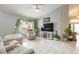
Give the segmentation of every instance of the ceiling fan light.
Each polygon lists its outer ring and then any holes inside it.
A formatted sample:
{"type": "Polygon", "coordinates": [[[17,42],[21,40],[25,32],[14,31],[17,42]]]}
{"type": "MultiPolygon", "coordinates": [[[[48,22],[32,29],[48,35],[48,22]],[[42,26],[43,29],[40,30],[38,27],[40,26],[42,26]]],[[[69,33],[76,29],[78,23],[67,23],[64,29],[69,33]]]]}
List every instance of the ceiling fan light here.
{"type": "Polygon", "coordinates": [[[39,12],[39,8],[37,8],[36,7],[35,12],[39,12]]]}

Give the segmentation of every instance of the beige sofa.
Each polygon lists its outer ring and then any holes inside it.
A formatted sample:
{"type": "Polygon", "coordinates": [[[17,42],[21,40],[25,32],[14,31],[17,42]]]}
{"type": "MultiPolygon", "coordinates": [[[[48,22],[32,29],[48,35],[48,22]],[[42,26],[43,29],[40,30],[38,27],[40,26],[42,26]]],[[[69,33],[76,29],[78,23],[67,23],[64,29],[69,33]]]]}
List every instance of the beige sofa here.
{"type": "Polygon", "coordinates": [[[21,44],[22,44],[23,36],[20,34],[8,34],[10,35],[6,35],[3,39],[3,42],[7,43],[6,42],[8,41],[15,40],[19,42],[21,44]]]}
{"type": "Polygon", "coordinates": [[[0,36],[0,54],[33,54],[34,52],[35,51],[31,48],[24,47],[20,44],[18,43],[20,42],[15,39],[2,39],[0,36]]]}
{"type": "Polygon", "coordinates": [[[0,38],[0,54],[6,54],[6,50],[5,49],[4,44],[1,37],[0,38]]]}
{"type": "Polygon", "coordinates": [[[5,47],[7,54],[33,54],[34,52],[35,51],[31,48],[28,48],[24,47],[19,44],[18,44],[17,40],[16,43],[15,40],[13,41],[11,41],[11,43],[10,42],[7,46],[6,44],[5,47]],[[13,44],[12,42],[13,42],[14,42],[13,44]]]}

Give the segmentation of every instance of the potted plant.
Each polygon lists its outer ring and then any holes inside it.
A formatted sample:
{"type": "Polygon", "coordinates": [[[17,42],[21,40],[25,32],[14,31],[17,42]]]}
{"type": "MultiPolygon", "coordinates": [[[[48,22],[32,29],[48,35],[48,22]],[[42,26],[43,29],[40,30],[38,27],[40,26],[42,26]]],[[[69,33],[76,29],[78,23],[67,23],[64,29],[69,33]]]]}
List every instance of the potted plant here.
{"type": "Polygon", "coordinates": [[[38,20],[36,18],[33,22],[34,28],[34,30],[36,34],[37,37],[38,34],[38,30],[39,32],[38,25],[38,20]]]}
{"type": "Polygon", "coordinates": [[[57,30],[55,34],[53,34],[53,39],[56,40],[60,40],[60,36],[58,35],[57,30]]]}
{"type": "Polygon", "coordinates": [[[66,36],[67,34],[67,36],[71,35],[72,32],[70,24],[69,23],[69,27],[65,28],[64,32],[66,36]]]}
{"type": "Polygon", "coordinates": [[[68,40],[72,40],[73,36],[71,34],[72,32],[70,24],[69,23],[69,27],[65,28],[64,32],[66,37],[68,40]]]}

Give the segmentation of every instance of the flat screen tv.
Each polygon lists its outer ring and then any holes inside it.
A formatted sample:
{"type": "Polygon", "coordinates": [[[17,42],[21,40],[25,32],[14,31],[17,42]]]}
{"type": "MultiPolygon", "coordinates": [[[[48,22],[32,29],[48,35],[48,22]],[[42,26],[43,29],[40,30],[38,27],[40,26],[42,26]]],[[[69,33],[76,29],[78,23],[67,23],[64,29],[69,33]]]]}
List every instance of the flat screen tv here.
{"type": "Polygon", "coordinates": [[[53,32],[53,23],[47,23],[42,25],[44,26],[44,31],[48,31],[53,32]]]}

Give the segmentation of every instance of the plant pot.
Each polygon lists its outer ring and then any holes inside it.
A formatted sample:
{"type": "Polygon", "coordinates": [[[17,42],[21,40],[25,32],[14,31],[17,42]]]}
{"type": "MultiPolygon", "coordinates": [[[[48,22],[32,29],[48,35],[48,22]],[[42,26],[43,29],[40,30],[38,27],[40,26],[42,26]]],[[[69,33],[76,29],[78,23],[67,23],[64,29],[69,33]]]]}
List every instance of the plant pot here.
{"type": "Polygon", "coordinates": [[[58,38],[54,38],[54,40],[58,41],[59,39],[58,38]]]}
{"type": "Polygon", "coordinates": [[[68,38],[64,38],[64,41],[68,41],[68,38]]]}

